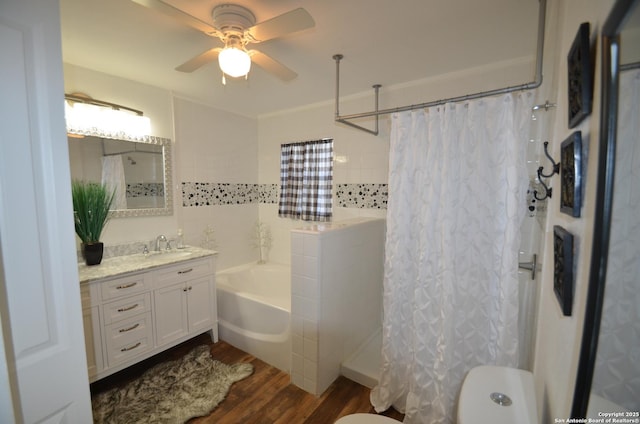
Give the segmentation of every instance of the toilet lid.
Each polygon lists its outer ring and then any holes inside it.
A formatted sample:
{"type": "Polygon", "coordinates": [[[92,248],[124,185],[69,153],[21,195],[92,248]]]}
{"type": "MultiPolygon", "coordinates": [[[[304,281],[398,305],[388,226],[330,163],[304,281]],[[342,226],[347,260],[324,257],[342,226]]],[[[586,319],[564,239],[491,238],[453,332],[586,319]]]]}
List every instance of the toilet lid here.
{"type": "Polygon", "coordinates": [[[399,422],[391,418],[374,414],[358,413],[345,416],[337,420],[334,424],[396,424],[399,422]]]}

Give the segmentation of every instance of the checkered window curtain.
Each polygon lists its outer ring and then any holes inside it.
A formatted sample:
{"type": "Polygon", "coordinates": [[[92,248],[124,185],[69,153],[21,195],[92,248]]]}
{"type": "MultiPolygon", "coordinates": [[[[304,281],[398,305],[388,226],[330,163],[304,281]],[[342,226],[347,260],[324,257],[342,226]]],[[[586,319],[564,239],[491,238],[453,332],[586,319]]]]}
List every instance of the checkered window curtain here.
{"type": "Polygon", "coordinates": [[[281,145],[281,186],[278,216],[313,221],[330,221],[332,216],[332,178],[333,156],[333,139],[323,139],[321,140],[287,144],[281,145]]]}

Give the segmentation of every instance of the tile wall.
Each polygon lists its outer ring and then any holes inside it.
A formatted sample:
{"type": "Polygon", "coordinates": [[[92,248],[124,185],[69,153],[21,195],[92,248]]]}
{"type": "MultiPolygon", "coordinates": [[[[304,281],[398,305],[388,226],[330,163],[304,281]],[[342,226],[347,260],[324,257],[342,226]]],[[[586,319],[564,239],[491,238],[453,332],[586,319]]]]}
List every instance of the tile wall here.
{"type": "Polygon", "coordinates": [[[339,376],[341,363],[360,347],[382,324],[382,291],[385,220],[361,218],[329,224],[315,224],[291,231],[292,301],[292,360],[291,379],[294,384],[312,394],[319,395],[339,376]]]}
{"type": "MultiPolygon", "coordinates": [[[[182,182],[182,207],[257,203],[264,204],[277,204],[279,197],[279,184],[273,184],[211,183],[205,182],[182,182]]],[[[335,184],[334,191],[334,207],[355,208],[386,209],[388,194],[387,184],[364,184],[335,184]]]]}

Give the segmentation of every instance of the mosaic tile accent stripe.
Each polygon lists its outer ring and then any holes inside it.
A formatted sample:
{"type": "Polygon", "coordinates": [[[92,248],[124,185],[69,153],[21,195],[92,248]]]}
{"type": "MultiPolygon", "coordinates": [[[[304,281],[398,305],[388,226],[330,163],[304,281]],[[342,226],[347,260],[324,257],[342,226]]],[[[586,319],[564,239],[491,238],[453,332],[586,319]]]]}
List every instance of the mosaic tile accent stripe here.
{"type": "Polygon", "coordinates": [[[339,207],[377,209],[386,209],[388,198],[388,184],[380,184],[363,183],[359,184],[337,184],[336,193],[337,203],[339,207]]]}
{"type": "Polygon", "coordinates": [[[183,206],[187,207],[192,206],[230,205],[258,203],[259,199],[259,192],[257,184],[208,183],[182,182],[182,192],[183,206]]]}
{"type": "Polygon", "coordinates": [[[137,197],[160,196],[164,196],[164,183],[135,183],[133,184],[127,184],[126,197],[137,197]]]}
{"type": "MultiPolygon", "coordinates": [[[[279,184],[247,184],[213,183],[182,182],[182,203],[184,207],[249,204],[255,203],[266,204],[277,204],[279,199],[279,184]]],[[[338,207],[383,209],[387,208],[388,184],[337,184],[335,191],[335,203],[338,207]]]]}
{"type": "Polygon", "coordinates": [[[280,190],[279,184],[259,184],[260,204],[278,204],[279,200],[279,188],[280,190]]]}

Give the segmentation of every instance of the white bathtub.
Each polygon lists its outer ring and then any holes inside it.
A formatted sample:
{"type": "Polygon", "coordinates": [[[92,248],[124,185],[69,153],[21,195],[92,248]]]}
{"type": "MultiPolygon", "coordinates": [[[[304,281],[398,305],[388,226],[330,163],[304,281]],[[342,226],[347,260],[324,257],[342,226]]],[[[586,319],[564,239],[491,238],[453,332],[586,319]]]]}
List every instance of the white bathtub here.
{"type": "Polygon", "coordinates": [[[290,266],[269,263],[260,265],[249,264],[223,270],[216,274],[219,338],[286,372],[290,372],[291,364],[291,340],[290,321],[291,295],[290,266]]]}

